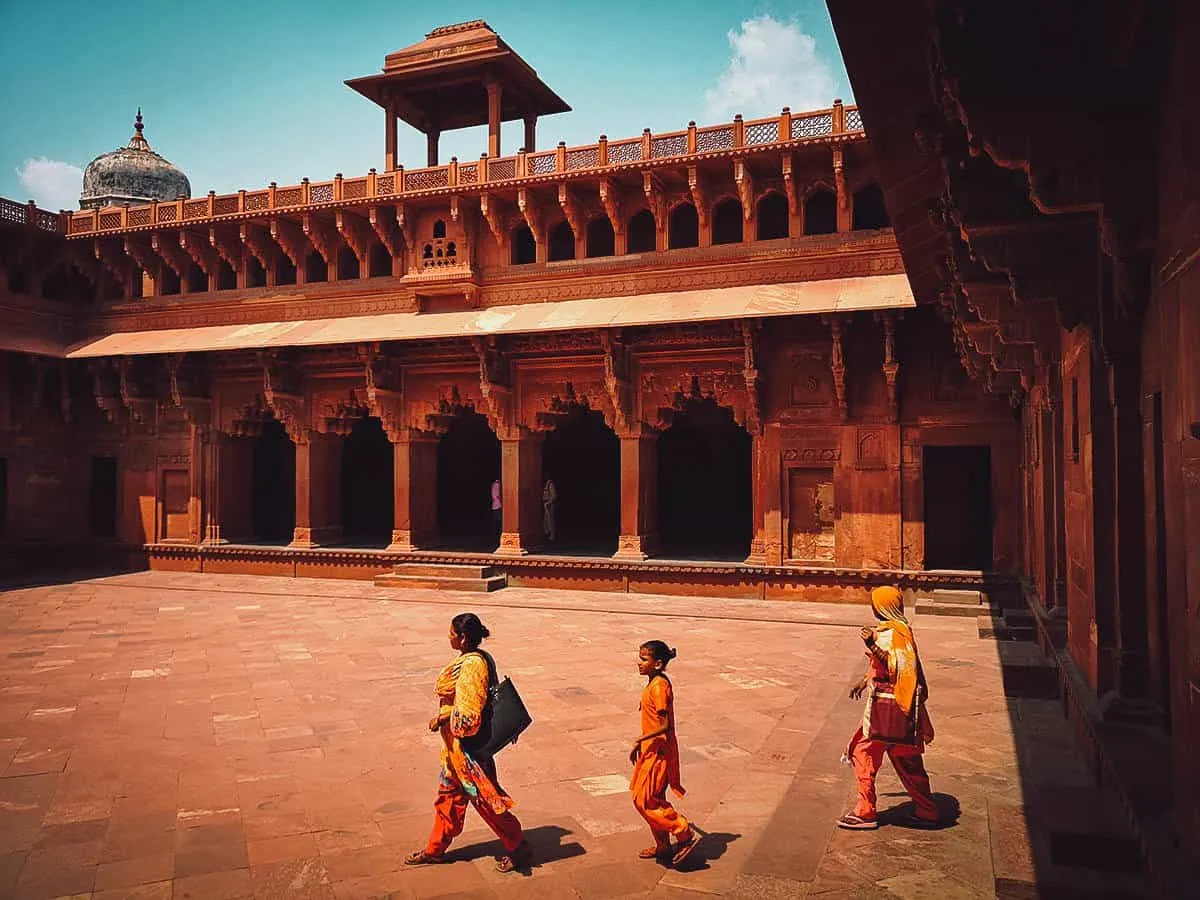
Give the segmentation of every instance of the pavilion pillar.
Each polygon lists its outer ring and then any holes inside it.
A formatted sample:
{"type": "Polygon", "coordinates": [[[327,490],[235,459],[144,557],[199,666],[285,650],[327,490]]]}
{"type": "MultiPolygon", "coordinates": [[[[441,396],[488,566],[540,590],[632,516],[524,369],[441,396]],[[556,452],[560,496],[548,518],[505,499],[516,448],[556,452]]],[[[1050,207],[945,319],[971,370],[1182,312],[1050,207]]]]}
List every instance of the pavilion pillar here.
{"type": "Polygon", "coordinates": [[[778,451],[774,460],[769,459],[769,445],[779,446],[779,429],[775,426],[769,439],[765,430],[751,433],[752,440],[751,451],[752,535],[750,552],[745,561],[748,565],[782,565],[782,521],[779,499],[780,463],[778,451]],[[768,537],[768,519],[779,521],[771,521],[774,533],[768,537]],[[773,506],[773,515],[768,515],[768,506],[773,506]]]}
{"type": "MultiPolygon", "coordinates": [[[[488,156],[493,159],[498,158],[501,154],[501,110],[502,88],[501,83],[493,79],[488,79],[485,83],[488,100],[488,156]]],[[[526,129],[528,135],[529,128],[528,123],[526,129]]],[[[528,153],[532,148],[526,147],[528,153]]]]}
{"type": "Polygon", "coordinates": [[[204,471],[204,497],[202,517],[201,544],[208,546],[220,545],[228,542],[222,533],[222,505],[221,476],[226,448],[230,441],[229,437],[215,429],[210,429],[203,435],[201,447],[204,471]]]}
{"type": "Polygon", "coordinates": [[[384,171],[390,172],[396,170],[397,156],[397,116],[394,103],[390,102],[385,106],[385,162],[384,171]]]}
{"type": "Polygon", "coordinates": [[[497,554],[513,556],[524,555],[537,548],[542,540],[542,435],[517,428],[513,436],[501,437],[502,533],[497,554]]]}
{"type": "Polygon", "coordinates": [[[436,435],[406,430],[392,442],[393,458],[394,524],[389,551],[406,552],[434,545],[437,537],[437,514],[436,499],[438,439],[436,435]]]}
{"type": "Polygon", "coordinates": [[[340,467],[343,442],[337,435],[308,432],[296,441],[296,493],[294,538],[289,546],[299,548],[312,548],[336,541],[340,536],[340,467]]]}
{"type": "Polygon", "coordinates": [[[438,166],[440,130],[435,129],[431,129],[426,133],[427,141],[427,165],[430,167],[438,166]]]}
{"type": "Polygon", "coordinates": [[[536,133],[537,115],[531,115],[524,118],[524,149],[526,153],[533,153],[536,149],[536,133]]]}
{"type": "Polygon", "coordinates": [[[842,149],[834,149],[833,154],[833,163],[836,200],[837,232],[844,233],[851,230],[852,220],[849,195],[844,172],[844,158],[842,149]]]}
{"type": "Polygon", "coordinates": [[[220,432],[214,437],[216,458],[216,506],[210,527],[206,528],[205,544],[216,544],[250,538],[252,531],[254,477],[253,479],[254,440],[247,437],[233,437],[220,432]]]}
{"type": "Polygon", "coordinates": [[[620,515],[620,534],[614,559],[631,560],[644,560],[657,550],[657,432],[634,433],[620,436],[620,470],[621,482],[620,515]]]}

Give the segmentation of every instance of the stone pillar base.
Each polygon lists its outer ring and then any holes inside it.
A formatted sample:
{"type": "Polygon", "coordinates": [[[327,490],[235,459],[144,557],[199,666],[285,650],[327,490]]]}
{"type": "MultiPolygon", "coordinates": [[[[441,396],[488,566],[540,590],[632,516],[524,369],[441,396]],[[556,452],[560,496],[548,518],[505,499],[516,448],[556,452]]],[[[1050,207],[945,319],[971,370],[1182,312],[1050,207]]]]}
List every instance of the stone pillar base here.
{"type": "Polygon", "coordinates": [[[656,548],[656,542],[652,535],[620,535],[618,543],[618,550],[612,555],[613,560],[636,561],[643,561],[649,558],[656,548]]]}
{"type": "Polygon", "coordinates": [[[508,556],[513,557],[530,555],[531,549],[527,544],[522,542],[522,538],[520,534],[516,532],[502,532],[500,543],[494,554],[500,556],[508,556]]]}
{"type": "Polygon", "coordinates": [[[294,536],[288,547],[299,549],[312,549],[327,546],[332,543],[336,543],[341,537],[341,527],[313,528],[298,527],[294,528],[294,536]]]}
{"type": "Polygon", "coordinates": [[[767,550],[766,543],[761,540],[753,540],[751,543],[750,554],[743,560],[745,565],[767,566],[767,550]]]}

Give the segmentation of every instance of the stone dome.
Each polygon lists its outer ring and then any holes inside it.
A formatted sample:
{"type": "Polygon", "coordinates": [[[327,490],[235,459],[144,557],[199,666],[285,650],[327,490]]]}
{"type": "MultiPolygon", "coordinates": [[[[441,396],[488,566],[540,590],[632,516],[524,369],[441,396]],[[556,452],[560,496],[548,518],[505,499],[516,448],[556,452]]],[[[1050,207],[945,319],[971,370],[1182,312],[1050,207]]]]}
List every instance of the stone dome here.
{"type": "Polygon", "coordinates": [[[191,197],[190,183],[183,172],[151,149],[142,132],[144,127],[140,108],[134,125],[135,131],[128,145],[97,157],[87,167],[84,174],[80,205],[81,209],[92,209],[107,206],[127,206],[159,201],[174,201],[181,195],[186,198],[191,197]]]}

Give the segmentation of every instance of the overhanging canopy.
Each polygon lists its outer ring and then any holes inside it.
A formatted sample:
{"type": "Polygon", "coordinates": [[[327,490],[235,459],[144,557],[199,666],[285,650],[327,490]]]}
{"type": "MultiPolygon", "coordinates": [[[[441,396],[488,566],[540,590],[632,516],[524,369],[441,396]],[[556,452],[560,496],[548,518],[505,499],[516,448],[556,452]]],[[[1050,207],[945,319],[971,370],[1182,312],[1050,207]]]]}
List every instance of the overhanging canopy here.
{"type": "Polygon", "coordinates": [[[209,326],[111,334],[81,342],[68,349],[67,358],[85,358],[191,352],[296,347],[383,341],[398,341],[701,322],[736,319],[909,308],[916,306],[905,274],[644,294],[628,296],[547,302],[438,313],[403,312],[353,317],[209,326]]]}

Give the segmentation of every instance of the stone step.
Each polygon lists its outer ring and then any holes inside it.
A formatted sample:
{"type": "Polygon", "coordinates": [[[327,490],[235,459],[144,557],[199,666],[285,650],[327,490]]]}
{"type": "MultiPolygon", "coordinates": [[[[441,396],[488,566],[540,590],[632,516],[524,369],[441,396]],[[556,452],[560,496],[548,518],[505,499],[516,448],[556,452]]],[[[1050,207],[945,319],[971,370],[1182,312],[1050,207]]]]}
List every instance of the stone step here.
{"type": "Polygon", "coordinates": [[[478,578],[470,577],[429,576],[409,574],[392,573],[375,576],[374,584],[379,587],[421,589],[431,589],[453,591],[480,592],[491,592],[504,588],[506,584],[506,577],[502,575],[493,575],[478,578]]]}
{"type": "Polygon", "coordinates": [[[1036,629],[1032,623],[1025,625],[1008,623],[1005,618],[998,616],[983,616],[978,619],[978,636],[982,639],[989,639],[1001,641],[1036,641],[1036,629]]]}
{"type": "Polygon", "coordinates": [[[971,604],[984,606],[988,604],[989,600],[983,592],[975,590],[941,589],[936,589],[919,596],[918,600],[926,600],[941,604],[971,604]]]}
{"type": "Polygon", "coordinates": [[[480,579],[492,577],[498,573],[491,565],[451,564],[443,564],[412,562],[405,562],[394,566],[395,574],[421,576],[435,578],[475,578],[480,579]]]}
{"type": "Polygon", "coordinates": [[[977,603],[955,603],[925,599],[918,599],[915,608],[916,613],[920,615],[929,615],[975,617],[990,617],[994,613],[990,606],[977,603]]]}

